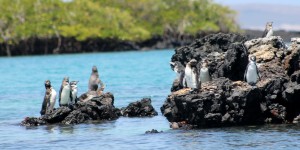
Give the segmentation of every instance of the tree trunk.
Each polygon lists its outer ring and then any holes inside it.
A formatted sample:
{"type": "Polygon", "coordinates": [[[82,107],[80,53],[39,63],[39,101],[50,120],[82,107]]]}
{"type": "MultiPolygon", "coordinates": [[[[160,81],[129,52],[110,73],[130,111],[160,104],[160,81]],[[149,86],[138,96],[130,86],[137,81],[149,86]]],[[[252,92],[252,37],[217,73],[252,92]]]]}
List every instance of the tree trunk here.
{"type": "Polygon", "coordinates": [[[55,25],[52,26],[52,27],[55,32],[55,34],[58,39],[57,46],[53,51],[53,53],[58,54],[56,53],[60,53],[60,49],[62,41],[61,37],[55,25]]]}
{"type": "Polygon", "coordinates": [[[11,53],[10,48],[8,43],[6,43],[6,53],[8,57],[11,57],[11,53]]]}
{"type": "Polygon", "coordinates": [[[48,37],[47,36],[45,42],[45,46],[44,53],[45,55],[48,54],[48,37]]]}

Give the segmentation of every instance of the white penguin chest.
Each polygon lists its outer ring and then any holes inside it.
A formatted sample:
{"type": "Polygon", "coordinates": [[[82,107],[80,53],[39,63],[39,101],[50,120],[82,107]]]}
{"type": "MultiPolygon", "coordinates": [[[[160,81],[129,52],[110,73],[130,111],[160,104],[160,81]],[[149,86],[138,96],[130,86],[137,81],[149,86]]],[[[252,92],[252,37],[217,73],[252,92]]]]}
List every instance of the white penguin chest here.
{"type": "Polygon", "coordinates": [[[210,77],[209,73],[208,68],[201,68],[200,73],[200,79],[201,83],[203,83],[209,81],[210,81],[210,77]]]}
{"type": "Polygon", "coordinates": [[[67,85],[63,87],[61,95],[61,104],[68,104],[68,103],[70,99],[70,94],[71,90],[69,85],[67,85]]]}
{"type": "Polygon", "coordinates": [[[252,82],[256,83],[258,79],[258,71],[256,65],[257,64],[252,63],[248,66],[247,75],[246,73],[247,82],[250,83],[248,82],[252,82]]]}
{"type": "Polygon", "coordinates": [[[185,76],[187,80],[190,80],[192,76],[192,69],[190,67],[186,67],[185,70],[185,76]]]}
{"type": "Polygon", "coordinates": [[[193,88],[197,88],[197,79],[198,81],[197,77],[196,68],[186,67],[185,72],[185,80],[186,78],[187,87],[193,88]]]}
{"type": "Polygon", "coordinates": [[[78,93],[77,88],[73,88],[75,89],[72,89],[72,97],[74,100],[77,96],[77,91],[78,93]]]}
{"type": "Polygon", "coordinates": [[[56,99],[56,97],[57,93],[56,93],[55,89],[51,88],[51,94],[50,103],[55,103],[56,99]]]}
{"type": "Polygon", "coordinates": [[[269,37],[273,36],[273,31],[274,30],[270,29],[267,34],[266,37],[269,38],[269,37]]]}

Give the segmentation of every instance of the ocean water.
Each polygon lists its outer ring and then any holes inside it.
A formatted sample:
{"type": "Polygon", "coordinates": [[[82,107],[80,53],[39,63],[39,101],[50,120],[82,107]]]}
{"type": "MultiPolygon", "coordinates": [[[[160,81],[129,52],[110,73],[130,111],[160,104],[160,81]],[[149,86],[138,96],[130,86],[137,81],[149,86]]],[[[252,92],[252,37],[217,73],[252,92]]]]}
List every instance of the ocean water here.
{"type": "Polygon", "coordinates": [[[279,125],[249,126],[192,130],[173,130],[169,128],[169,122],[161,115],[160,108],[169,92],[172,82],[175,77],[175,73],[171,71],[169,64],[170,59],[174,52],[173,50],[163,50],[159,51],[143,51],[78,54],[63,55],[16,57],[10,58],[0,58],[0,149],[20,149],[24,150],[39,149],[87,149],[91,150],[96,149],[300,149],[300,125],[279,125]],[[30,116],[38,117],[45,91],[44,86],[44,81],[48,79],[51,80],[53,87],[58,91],[62,80],[64,76],[70,76],[70,81],[75,80],[79,81],[78,85],[79,95],[87,91],[87,87],[88,81],[93,64],[97,66],[100,73],[100,77],[106,85],[105,92],[109,91],[113,93],[115,97],[115,106],[119,108],[127,106],[131,102],[138,100],[144,97],[151,97],[153,105],[160,115],[154,117],[136,118],[130,118],[122,117],[113,121],[90,122],[77,125],[55,125],[32,127],[28,127],[20,126],[20,123],[25,117],[30,116]],[[145,134],[146,130],[156,129],[164,132],[156,134],[145,134]]]}

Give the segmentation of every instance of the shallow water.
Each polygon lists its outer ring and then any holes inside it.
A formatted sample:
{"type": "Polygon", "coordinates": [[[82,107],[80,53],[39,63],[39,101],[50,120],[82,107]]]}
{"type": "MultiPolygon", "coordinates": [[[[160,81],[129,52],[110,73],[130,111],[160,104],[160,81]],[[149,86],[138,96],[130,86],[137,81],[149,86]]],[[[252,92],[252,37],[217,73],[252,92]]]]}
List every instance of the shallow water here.
{"type": "Polygon", "coordinates": [[[300,126],[294,125],[279,125],[249,126],[225,128],[218,128],[194,130],[173,130],[169,129],[169,122],[160,114],[160,108],[169,92],[172,81],[175,77],[175,73],[171,71],[169,64],[170,59],[174,52],[173,50],[165,50],[161,51],[122,52],[114,53],[96,53],[64,55],[39,56],[4,58],[0,58],[0,149],[118,149],[234,149],[295,149],[300,148],[300,126]],[[128,118],[122,117],[117,120],[112,121],[92,122],[70,126],[57,125],[33,127],[25,127],[18,125],[25,117],[30,116],[38,117],[45,90],[43,84],[46,79],[50,79],[57,92],[64,76],[69,76],[71,81],[75,79],[79,81],[78,85],[79,95],[87,90],[87,85],[91,70],[92,65],[97,65],[102,80],[106,85],[105,91],[109,91],[113,93],[115,97],[115,106],[119,108],[127,106],[131,102],[138,100],[144,97],[151,97],[153,106],[159,112],[158,116],[150,118],[128,118]],[[145,134],[146,130],[156,129],[164,132],[157,134],[145,134]]]}

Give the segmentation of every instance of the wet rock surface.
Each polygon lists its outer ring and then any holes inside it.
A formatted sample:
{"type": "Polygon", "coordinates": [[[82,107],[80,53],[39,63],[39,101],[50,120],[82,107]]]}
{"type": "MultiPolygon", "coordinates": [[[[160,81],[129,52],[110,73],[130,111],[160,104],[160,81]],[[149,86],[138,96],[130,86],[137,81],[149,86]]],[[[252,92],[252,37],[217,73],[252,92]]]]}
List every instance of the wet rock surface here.
{"type": "Polygon", "coordinates": [[[44,115],[38,118],[34,117],[28,117],[24,119],[21,123],[21,125],[28,126],[34,126],[41,125],[58,123],[65,124],[76,124],[85,122],[89,120],[112,120],[117,119],[120,115],[120,111],[119,109],[114,107],[114,98],[112,94],[110,93],[106,93],[98,97],[95,97],[88,101],[84,102],[78,102],[77,104],[71,105],[68,107],[60,107],[56,109],[55,109],[51,112],[44,115]]]}
{"type": "Polygon", "coordinates": [[[136,117],[153,116],[157,116],[158,114],[157,112],[151,104],[151,99],[149,98],[143,98],[142,100],[131,103],[128,106],[121,109],[121,115],[127,117],[136,117]]]}
{"type": "Polygon", "coordinates": [[[280,123],[297,122],[298,116],[300,112],[300,87],[299,82],[300,73],[299,68],[300,52],[299,45],[288,49],[281,37],[275,36],[268,38],[260,38],[247,41],[244,36],[232,34],[220,34],[209,35],[201,39],[197,39],[193,44],[176,49],[174,54],[171,59],[172,63],[177,61],[184,65],[190,60],[193,59],[200,61],[204,59],[208,60],[213,80],[202,84],[198,91],[192,91],[188,88],[173,87],[177,85],[173,83],[172,92],[167,98],[161,109],[162,113],[174,127],[180,126],[176,123],[182,122],[197,127],[215,127],[241,125],[261,124],[268,123],[280,123]],[[255,86],[251,86],[247,83],[243,81],[244,72],[248,63],[248,55],[255,55],[257,58],[257,63],[260,73],[261,79],[255,86]]]}

